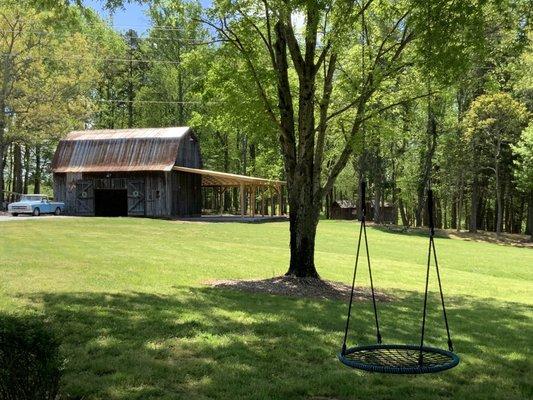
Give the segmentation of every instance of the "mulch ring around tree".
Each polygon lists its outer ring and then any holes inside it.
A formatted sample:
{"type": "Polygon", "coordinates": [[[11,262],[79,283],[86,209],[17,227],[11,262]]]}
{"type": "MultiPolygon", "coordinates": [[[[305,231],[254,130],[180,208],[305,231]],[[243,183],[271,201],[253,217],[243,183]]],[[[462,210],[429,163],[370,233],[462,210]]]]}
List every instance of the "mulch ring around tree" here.
{"type": "MultiPolygon", "coordinates": [[[[293,297],[338,300],[344,300],[348,301],[350,297],[351,287],[343,283],[312,278],[301,278],[289,276],[279,276],[273,278],[258,280],[211,280],[203,282],[205,285],[217,288],[229,289],[252,293],[261,293],[293,297]]],[[[370,288],[365,288],[358,287],[354,293],[354,301],[372,300],[370,288]]],[[[391,295],[381,292],[375,291],[376,300],[381,301],[390,301],[394,299],[391,295]]]]}

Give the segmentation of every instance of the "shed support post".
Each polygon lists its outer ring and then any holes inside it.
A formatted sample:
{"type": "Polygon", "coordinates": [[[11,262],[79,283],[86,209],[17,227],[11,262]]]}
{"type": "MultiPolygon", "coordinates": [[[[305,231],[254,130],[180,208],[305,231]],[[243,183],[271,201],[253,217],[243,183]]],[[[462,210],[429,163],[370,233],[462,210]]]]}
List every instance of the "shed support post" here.
{"type": "Polygon", "coordinates": [[[224,187],[220,186],[218,188],[218,195],[219,201],[218,206],[218,210],[220,214],[220,215],[224,214],[224,193],[226,190],[224,187]]]}
{"type": "Polygon", "coordinates": [[[280,187],[281,189],[281,212],[283,215],[287,215],[287,195],[286,186],[281,185],[280,187]]]}
{"type": "Polygon", "coordinates": [[[240,187],[240,203],[241,217],[244,217],[245,213],[245,196],[244,192],[245,188],[243,184],[241,184],[240,187]]]}
{"type": "Polygon", "coordinates": [[[279,202],[277,211],[277,215],[280,216],[282,215],[282,194],[281,185],[277,184],[276,188],[278,195],[278,202],[279,202]]]}
{"type": "Polygon", "coordinates": [[[273,216],[275,215],[275,202],[274,195],[272,190],[272,186],[269,186],[269,191],[270,199],[269,197],[270,203],[270,215],[273,216]]]}
{"type": "Polygon", "coordinates": [[[265,191],[264,187],[262,187],[261,192],[261,216],[264,217],[265,209],[265,191]]]}
{"type": "Polygon", "coordinates": [[[253,186],[251,188],[250,204],[251,212],[251,216],[254,217],[255,217],[256,205],[256,188],[257,187],[253,186]]]}

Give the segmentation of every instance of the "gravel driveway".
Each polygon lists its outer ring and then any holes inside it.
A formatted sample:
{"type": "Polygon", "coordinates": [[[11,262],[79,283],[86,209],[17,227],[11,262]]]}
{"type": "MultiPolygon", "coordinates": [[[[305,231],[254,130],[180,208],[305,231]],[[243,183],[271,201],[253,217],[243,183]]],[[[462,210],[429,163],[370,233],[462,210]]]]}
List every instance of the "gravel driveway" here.
{"type": "Polygon", "coordinates": [[[37,217],[35,217],[31,215],[20,214],[16,217],[11,216],[10,214],[4,213],[0,213],[0,222],[8,221],[29,220],[38,220],[54,218],[69,218],[69,216],[65,216],[45,215],[41,215],[37,217]]]}

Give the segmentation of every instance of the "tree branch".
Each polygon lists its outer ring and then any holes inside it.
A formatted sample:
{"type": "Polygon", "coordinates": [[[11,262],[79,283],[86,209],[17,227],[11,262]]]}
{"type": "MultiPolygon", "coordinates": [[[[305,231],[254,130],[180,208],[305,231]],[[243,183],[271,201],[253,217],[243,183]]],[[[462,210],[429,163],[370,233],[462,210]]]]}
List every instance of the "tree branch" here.
{"type": "Polygon", "coordinates": [[[213,28],[223,36],[239,50],[244,57],[245,62],[250,72],[255,83],[260,97],[270,118],[277,127],[282,128],[281,123],[278,119],[269,100],[258,73],[250,57],[249,53],[238,36],[228,26],[225,19],[221,19],[222,28],[208,21],[200,18],[199,21],[213,28]]]}

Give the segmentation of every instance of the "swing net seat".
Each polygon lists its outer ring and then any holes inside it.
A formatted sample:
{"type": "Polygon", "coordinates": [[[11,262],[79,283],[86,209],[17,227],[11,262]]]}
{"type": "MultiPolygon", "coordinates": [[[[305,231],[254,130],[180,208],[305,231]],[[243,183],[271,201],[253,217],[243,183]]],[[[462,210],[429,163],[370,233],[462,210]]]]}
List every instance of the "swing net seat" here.
{"type": "Polygon", "coordinates": [[[339,360],[346,366],[370,372],[397,374],[414,374],[433,373],[443,371],[455,367],[459,362],[459,357],[452,352],[437,348],[415,345],[387,344],[375,344],[377,345],[358,346],[347,349],[338,355],[339,360]]]}

